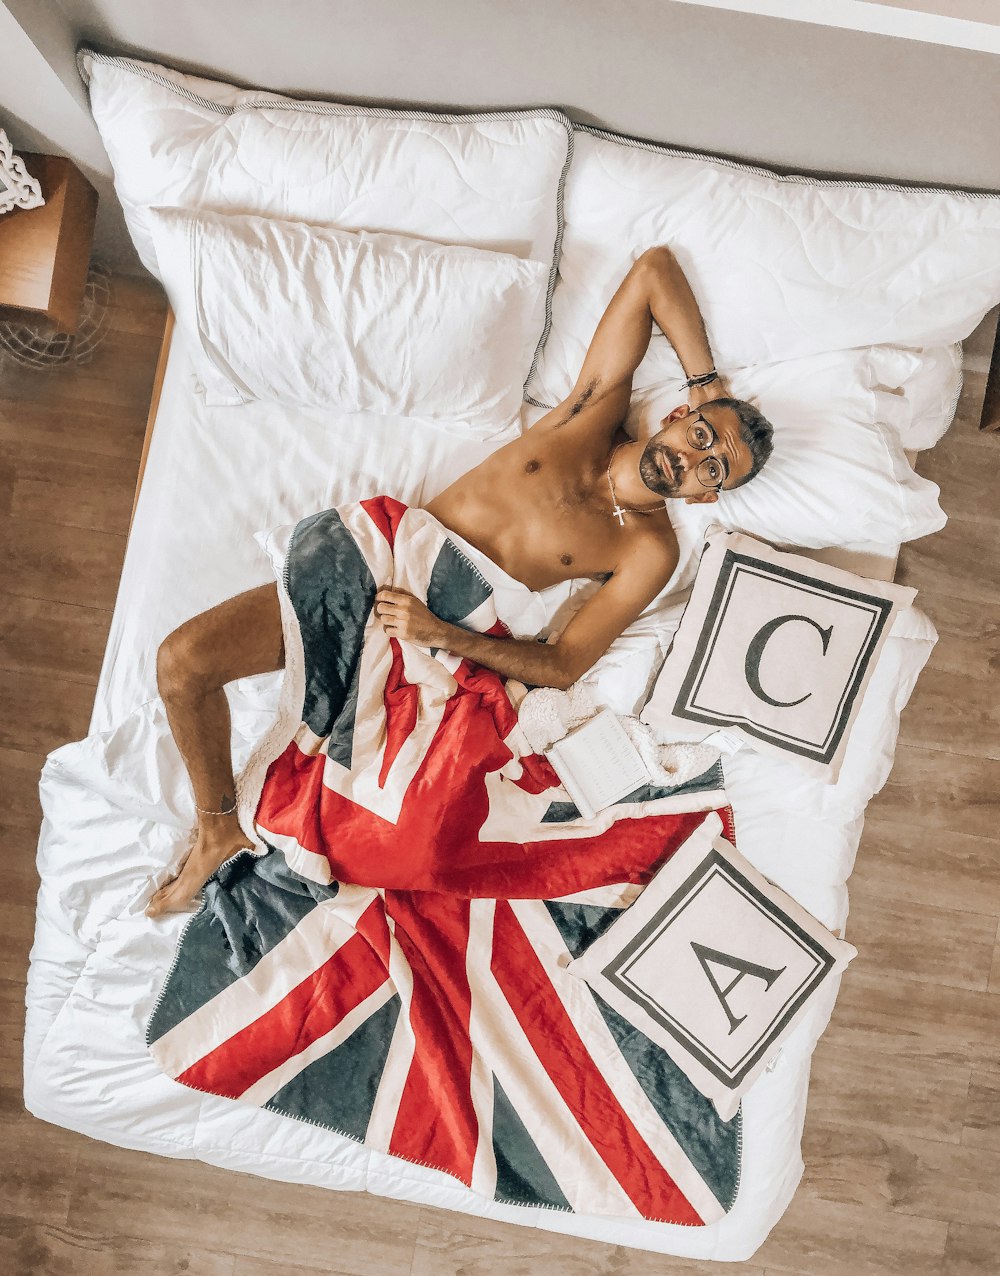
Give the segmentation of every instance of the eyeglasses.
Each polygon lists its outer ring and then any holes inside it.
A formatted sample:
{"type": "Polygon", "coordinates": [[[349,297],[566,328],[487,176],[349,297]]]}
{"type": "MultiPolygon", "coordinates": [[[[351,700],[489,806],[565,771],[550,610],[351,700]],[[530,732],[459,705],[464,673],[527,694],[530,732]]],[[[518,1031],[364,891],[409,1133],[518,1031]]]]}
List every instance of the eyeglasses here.
{"type": "MultiPolygon", "coordinates": [[[[697,477],[701,485],[717,493],[722,490],[722,485],[728,474],[728,466],[716,456],[710,456],[699,463],[695,471],[697,477]]],[[[718,441],[718,436],[713,428],[699,412],[696,416],[696,423],[687,427],[686,434],[688,444],[694,451],[710,451],[718,441]]]]}

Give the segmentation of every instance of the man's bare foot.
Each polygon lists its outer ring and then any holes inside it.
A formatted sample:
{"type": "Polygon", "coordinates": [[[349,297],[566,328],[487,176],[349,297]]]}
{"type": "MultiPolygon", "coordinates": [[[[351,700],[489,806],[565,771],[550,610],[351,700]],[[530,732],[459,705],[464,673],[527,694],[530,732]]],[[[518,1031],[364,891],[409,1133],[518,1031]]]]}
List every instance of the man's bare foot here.
{"type": "Polygon", "coordinates": [[[158,917],[164,913],[187,910],[200,889],[218,868],[241,849],[253,849],[253,843],[248,840],[234,817],[227,817],[223,827],[200,826],[197,839],[176,877],[155,892],[146,907],[145,914],[150,917],[158,917]]]}

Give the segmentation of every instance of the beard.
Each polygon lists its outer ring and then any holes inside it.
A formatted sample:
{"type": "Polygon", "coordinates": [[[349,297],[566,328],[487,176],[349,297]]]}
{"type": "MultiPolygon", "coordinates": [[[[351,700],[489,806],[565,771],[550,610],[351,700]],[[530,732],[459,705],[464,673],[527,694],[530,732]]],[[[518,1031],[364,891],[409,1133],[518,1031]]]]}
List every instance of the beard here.
{"type": "Polygon", "coordinates": [[[645,446],[639,462],[639,473],[642,480],[649,490],[662,497],[673,497],[683,482],[678,455],[665,445],[655,445],[651,442],[645,446]]]}

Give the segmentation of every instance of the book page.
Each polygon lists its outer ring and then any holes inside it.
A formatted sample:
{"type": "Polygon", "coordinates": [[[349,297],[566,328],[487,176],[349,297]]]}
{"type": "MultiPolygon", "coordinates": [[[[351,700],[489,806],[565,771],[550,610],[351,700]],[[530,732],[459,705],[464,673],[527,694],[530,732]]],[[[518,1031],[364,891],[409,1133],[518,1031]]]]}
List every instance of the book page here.
{"type": "Polygon", "coordinates": [[[608,710],[603,711],[553,745],[547,754],[568,791],[583,814],[589,815],[611,804],[649,782],[649,774],[645,764],[615,714],[608,710]]]}

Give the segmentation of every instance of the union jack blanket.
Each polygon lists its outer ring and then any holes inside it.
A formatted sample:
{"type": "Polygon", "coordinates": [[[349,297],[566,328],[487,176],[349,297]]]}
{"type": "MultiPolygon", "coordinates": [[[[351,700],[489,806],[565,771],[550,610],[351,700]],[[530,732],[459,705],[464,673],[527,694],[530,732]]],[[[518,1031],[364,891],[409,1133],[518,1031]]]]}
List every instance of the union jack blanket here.
{"type": "Polygon", "coordinates": [[[286,662],[279,717],[237,781],[242,818],[258,846],[229,860],[205,887],[200,909],[187,924],[147,1031],[147,1043],[162,1071],[184,1085],[325,1126],[391,1155],[443,1171],[485,1197],[518,1205],[704,1226],[729,1211],[739,1182],[740,1115],[726,1124],[663,1051],[631,1027],[564,966],[609,926],[663,862],[714,808],[732,829],[719,766],[676,790],[647,787],[587,821],[571,803],[545,758],[532,753],[513,706],[523,688],[467,661],[388,638],[372,613],[374,596],[383,583],[411,591],[443,619],[495,635],[508,634],[535,596],[486,564],[428,514],[382,497],[319,513],[271,536],[267,548],[280,575],[286,662]]]}

